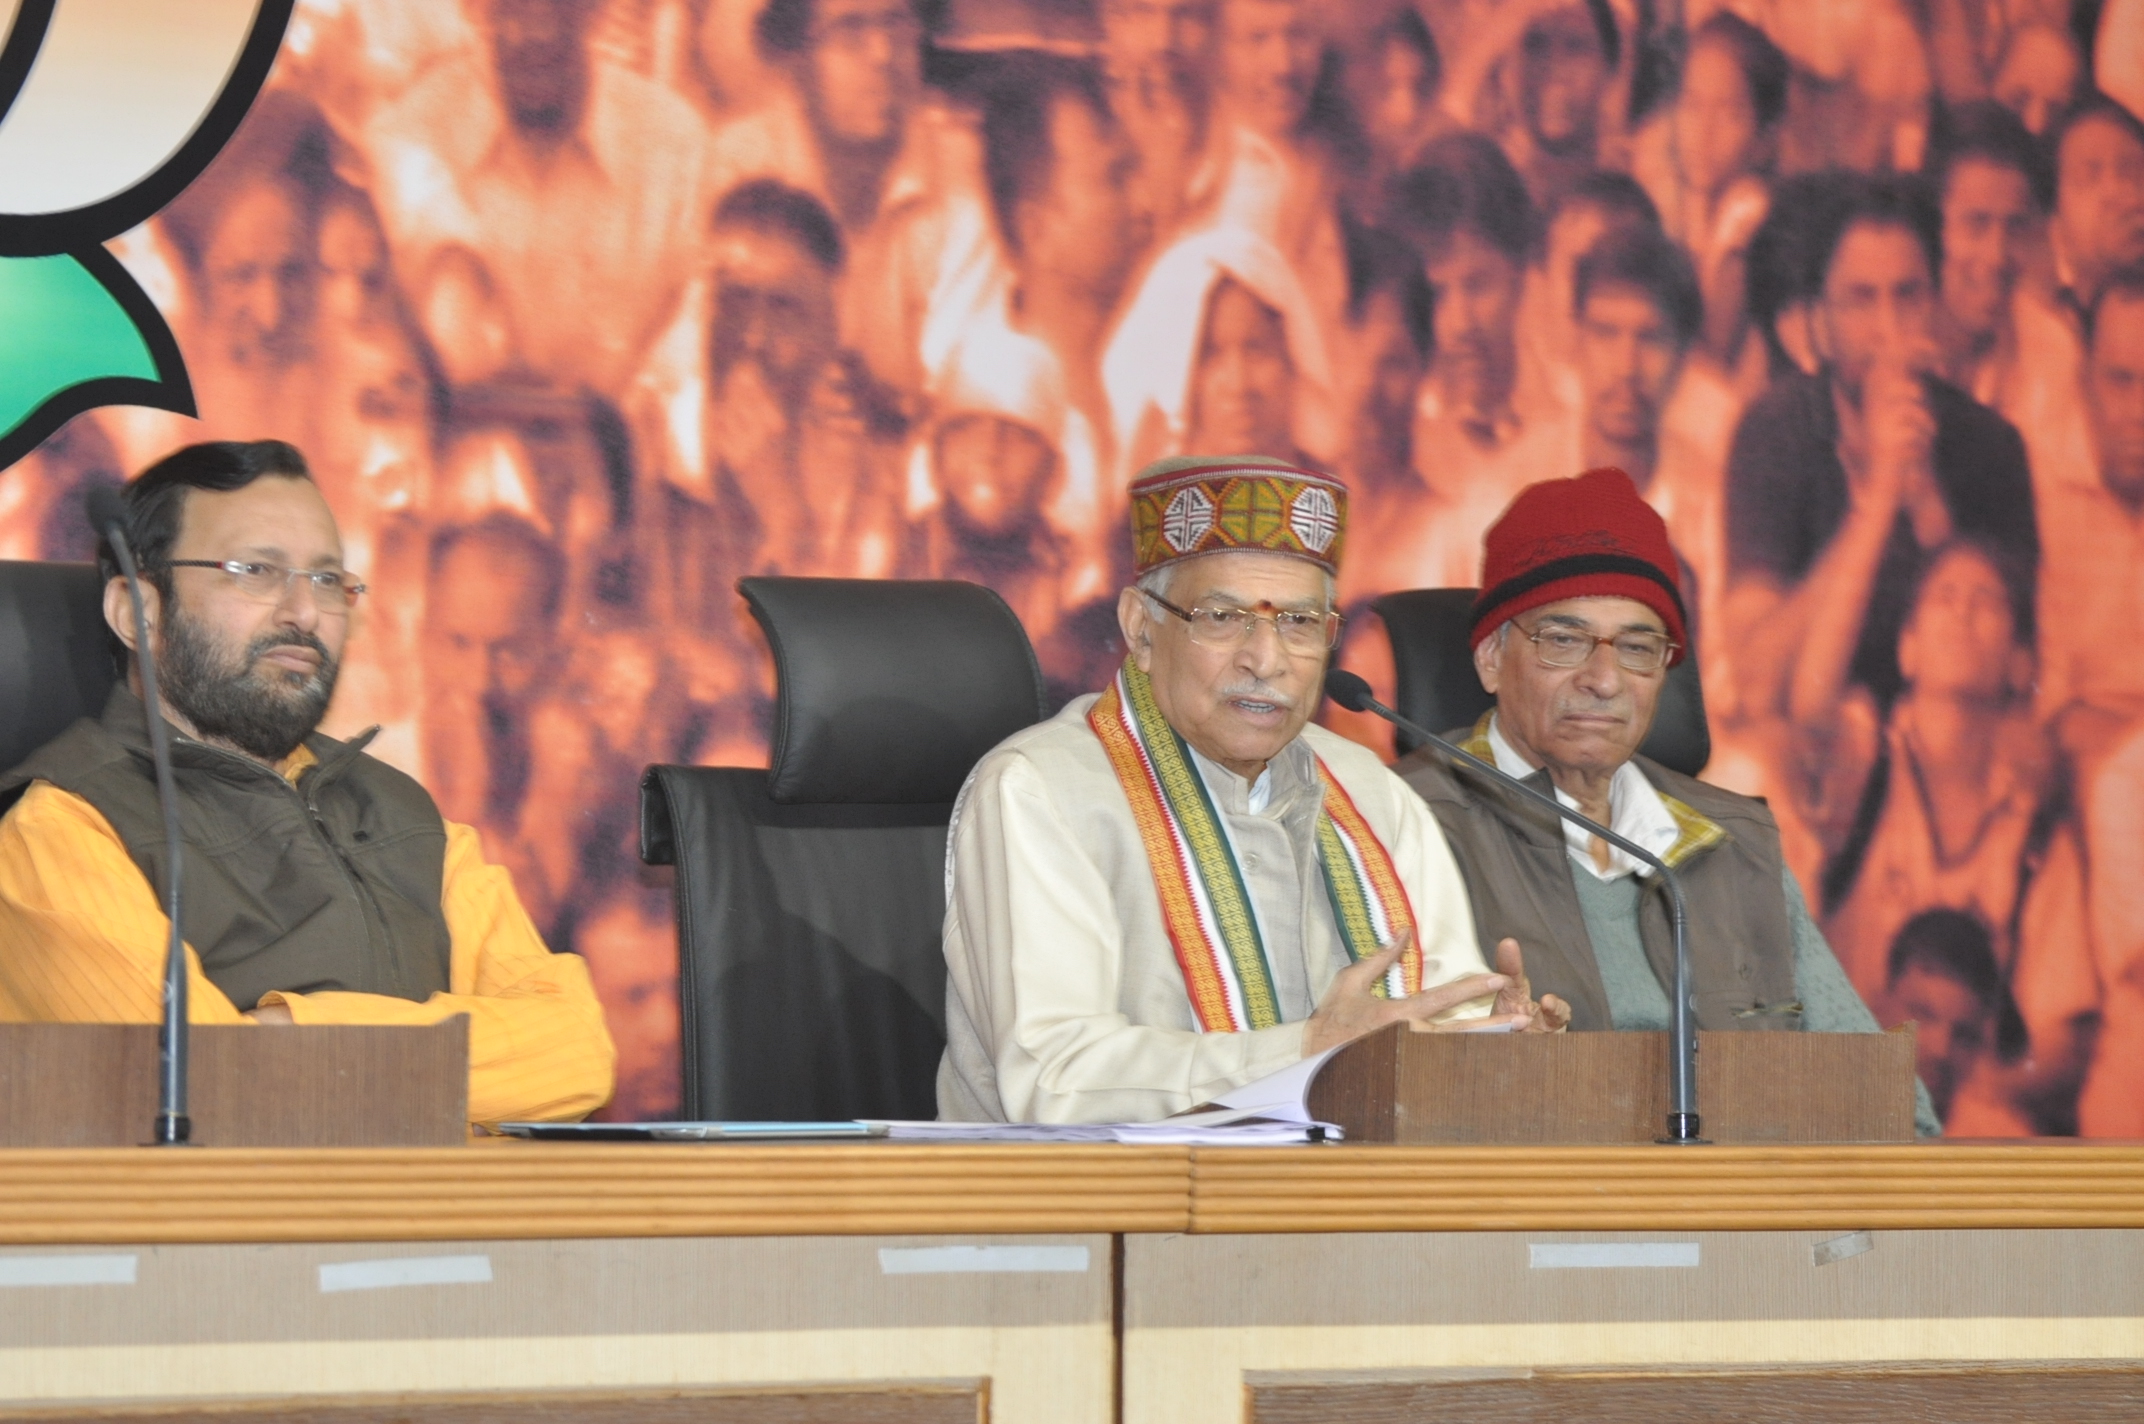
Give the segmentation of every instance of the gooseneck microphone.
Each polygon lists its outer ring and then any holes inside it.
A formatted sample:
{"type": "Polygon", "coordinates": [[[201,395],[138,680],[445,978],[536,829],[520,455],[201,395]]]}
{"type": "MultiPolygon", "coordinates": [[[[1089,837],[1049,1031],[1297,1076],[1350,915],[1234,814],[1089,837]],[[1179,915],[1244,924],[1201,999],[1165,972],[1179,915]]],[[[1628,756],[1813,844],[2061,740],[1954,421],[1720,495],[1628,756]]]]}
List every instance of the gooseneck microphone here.
{"type": "Polygon", "coordinates": [[[1337,667],[1326,672],[1324,693],[1345,710],[1372,713],[1425,740],[1455,765],[1475,770],[1586,830],[1657,871],[1668,892],[1674,956],[1674,980],[1670,1045],[1670,1104],[1663,1143],[1702,1144],[1695,1078],[1696,1034],[1686,937],[1687,905],[1677,876],[1658,855],[1625,837],[1406,718],[1374,698],[1369,684],[1361,676],[1337,667]]]}
{"type": "Polygon", "coordinates": [[[125,509],[119,493],[108,487],[97,487],[86,500],[92,526],[105,538],[129,586],[146,721],[166,837],[166,883],[163,888],[169,933],[162,1000],[163,1020],[159,1035],[159,1106],[151,1138],[154,1145],[183,1145],[190,1139],[191,1125],[187,1107],[187,1076],[189,1053],[188,977],[180,921],[182,843],[167,724],[161,714],[159,688],[139,572],[124,531],[125,509]]]}

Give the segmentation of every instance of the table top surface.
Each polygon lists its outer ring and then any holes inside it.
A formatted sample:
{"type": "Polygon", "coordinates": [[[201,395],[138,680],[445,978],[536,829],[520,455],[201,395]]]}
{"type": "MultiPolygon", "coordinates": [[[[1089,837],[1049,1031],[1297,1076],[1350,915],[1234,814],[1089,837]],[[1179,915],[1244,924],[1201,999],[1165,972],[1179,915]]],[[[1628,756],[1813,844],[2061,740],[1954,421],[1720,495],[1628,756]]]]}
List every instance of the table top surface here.
{"type": "Polygon", "coordinates": [[[480,1144],[434,1149],[17,1149],[0,1151],[0,1245],[195,1242],[388,1241],[668,1236],[1571,1230],[1746,1230],[2144,1227],[2144,1143],[2057,1142],[1759,1147],[1437,1147],[1361,1145],[1221,1149],[1093,1145],[480,1144]]]}

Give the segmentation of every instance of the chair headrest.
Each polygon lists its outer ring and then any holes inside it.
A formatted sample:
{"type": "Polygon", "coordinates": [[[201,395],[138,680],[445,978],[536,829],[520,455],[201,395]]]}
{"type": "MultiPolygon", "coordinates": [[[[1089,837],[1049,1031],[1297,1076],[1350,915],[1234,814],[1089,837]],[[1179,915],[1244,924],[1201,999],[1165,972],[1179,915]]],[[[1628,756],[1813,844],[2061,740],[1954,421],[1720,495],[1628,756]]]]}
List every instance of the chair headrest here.
{"type": "MultiPolygon", "coordinates": [[[[1396,676],[1393,706],[1403,715],[1439,732],[1469,727],[1494,706],[1495,698],[1482,687],[1473,664],[1470,637],[1475,588],[1410,590],[1383,595],[1371,604],[1384,623],[1391,642],[1396,676]]],[[[1710,742],[1697,659],[1694,653],[1669,670],[1641,753],[1669,768],[1695,777],[1709,761],[1710,742]]],[[[1414,749],[1419,742],[1401,730],[1397,743],[1403,753],[1414,749]]]]}
{"type": "Polygon", "coordinates": [[[958,581],[900,581],[751,577],[738,582],[774,653],[778,683],[776,717],[768,777],[770,798],[779,803],[951,803],[975,763],[1002,739],[1044,717],[1042,681],[1032,647],[1016,616],[995,591],[958,581]]]}
{"type": "Polygon", "coordinates": [[[0,771],[11,769],[77,719],[100,714],[117,677],[102,609],[103,584],[93,564],[0,561],[0,771]]]}

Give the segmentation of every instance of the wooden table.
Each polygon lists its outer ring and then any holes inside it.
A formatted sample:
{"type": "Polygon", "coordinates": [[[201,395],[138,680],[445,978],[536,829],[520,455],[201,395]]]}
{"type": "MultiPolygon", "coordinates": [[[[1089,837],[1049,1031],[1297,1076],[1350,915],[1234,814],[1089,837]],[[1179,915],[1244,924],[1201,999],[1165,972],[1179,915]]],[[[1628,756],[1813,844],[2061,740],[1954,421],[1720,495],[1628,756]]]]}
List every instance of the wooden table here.
{"type": "Polygon", "coordinates": [[[492,1143],[452,1149],[0,1151],[0,1415],[261,1416],[463,1424],[541,1413],[633,1424],[659,1420],[1127,1420],[1664,1418],[1693,1400],[1736,1418],[1918,1418],[2144,1419],[2144,1146],[2075,1144],[1777,1148],[1325,1148],[1280,1150],[1008,1146],[665,1146],[492,1143]]]}

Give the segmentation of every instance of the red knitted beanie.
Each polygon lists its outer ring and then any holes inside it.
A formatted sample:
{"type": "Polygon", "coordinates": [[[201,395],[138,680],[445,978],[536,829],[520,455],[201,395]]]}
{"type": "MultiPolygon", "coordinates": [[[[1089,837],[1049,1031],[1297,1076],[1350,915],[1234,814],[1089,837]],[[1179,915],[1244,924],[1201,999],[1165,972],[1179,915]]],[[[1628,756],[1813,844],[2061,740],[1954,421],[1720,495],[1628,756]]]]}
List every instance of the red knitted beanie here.
{"type": "Polygon", "coordinates": [[[1677,648],[1671,661],[1678,662],[1687,654],[1686,615],[1679,587],[1678,564],[1662,517],[1641,498],[1626,472],[1605,466],[1568,479],[1541,481],[1522,490],[1485,536],[1482,587],[1474,606],[1471,642],[1477,645],[1507,619],[1558,600],[1592,596],[1624,597],[1644,604],[1659,615],[1677,648]]]}

